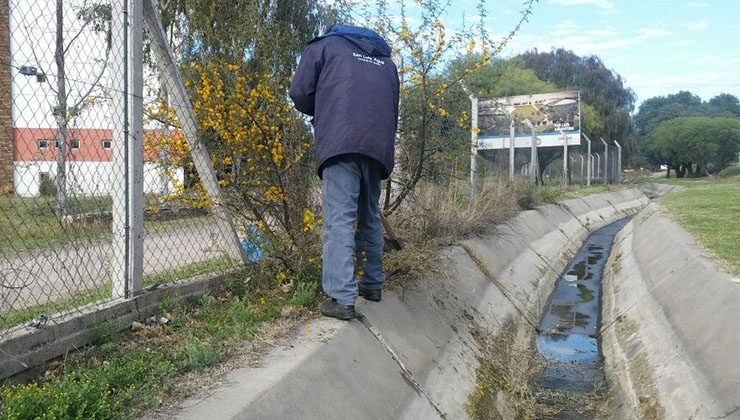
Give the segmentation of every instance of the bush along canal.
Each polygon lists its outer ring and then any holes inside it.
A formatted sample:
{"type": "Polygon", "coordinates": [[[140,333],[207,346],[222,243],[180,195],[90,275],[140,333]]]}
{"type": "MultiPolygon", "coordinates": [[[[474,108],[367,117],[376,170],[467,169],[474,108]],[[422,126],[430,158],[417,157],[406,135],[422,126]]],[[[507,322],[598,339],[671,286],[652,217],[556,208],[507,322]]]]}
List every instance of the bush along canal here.
{"type": "Polygon", "coordinates": [[[537,351],[544,360],[544,368],[536,383],[545,395],[552,395],[552,405],[558,405],[559,413],[555,418],[590,418],[595,407],[588,407],[596,400],[604,400],[596,397],[603,392],[605,382],[599,338],[602,276],[611,251],[615,236],[628,222],[630,218],[624,218],[591,233],[556,282],[554,290],[550,296],[539,326],[536,342],[537,351]],[[562,406],[567,401],[569,406],[562,406]]]}

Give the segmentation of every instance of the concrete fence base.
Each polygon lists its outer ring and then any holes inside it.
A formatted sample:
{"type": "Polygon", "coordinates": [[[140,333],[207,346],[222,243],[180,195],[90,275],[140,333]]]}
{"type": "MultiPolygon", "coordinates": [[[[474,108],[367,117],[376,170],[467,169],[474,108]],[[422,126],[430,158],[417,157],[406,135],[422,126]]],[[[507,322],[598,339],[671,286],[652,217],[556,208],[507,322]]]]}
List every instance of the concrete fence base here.
{"type": "Polygon", "coordinates": [[[16,382],[31,376],[47,362],[89,344],[94,337],[94,332],[103,324],[105,332],[114,333],[131,327],[133,321],[143,321],[155,313],[160,299],[166,294],[174,302],[198,296],[220,288],[225,275],[214,275],[197,277],[174,284],[163,285],[159,288],[145,293],[133,299],[118,299],[102,303],[93,304],[65,313],[54,315],[52,321],[40,328],[22,326],[16,327],[8,332],[0,343],[0,379],[12,382],[16,382]]]}

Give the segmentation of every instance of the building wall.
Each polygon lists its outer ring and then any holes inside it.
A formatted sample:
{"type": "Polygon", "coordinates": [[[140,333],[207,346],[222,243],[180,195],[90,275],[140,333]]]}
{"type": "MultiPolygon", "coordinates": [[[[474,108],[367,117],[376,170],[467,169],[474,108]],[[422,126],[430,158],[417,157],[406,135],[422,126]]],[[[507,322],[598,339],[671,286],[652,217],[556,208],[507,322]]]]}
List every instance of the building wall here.
{"type": "MultiPolygon", "coordinates": [[[[113,162],[95,162],[73,161],[67,163],[68,190],[72,196],[103,196],[110,195],[114,187],[111,182],[112,176],[113,162]]],[[[13,175],[16,195],[23,197],[38,197],[42,174],[47,174],[53,182],[56,172],[56,162],[48,161],[17,161],[15,166],[13,175]]],[[[144,163],[144,193],[165,195],[176,192],[172,180],[178,185],[182,185],[184,178],[184,170],[180,167],[170,167],[168,171],[167,182],[164,181],[165,177],[164,168],[156,163],[144,163]]]]}
{"type": "Polygon", "coordinates": [[[9,64],[11,63],[9,19],[9,0],[0,0],[0,196],[13,192],[13,131],[11,73],[9,64]]]}

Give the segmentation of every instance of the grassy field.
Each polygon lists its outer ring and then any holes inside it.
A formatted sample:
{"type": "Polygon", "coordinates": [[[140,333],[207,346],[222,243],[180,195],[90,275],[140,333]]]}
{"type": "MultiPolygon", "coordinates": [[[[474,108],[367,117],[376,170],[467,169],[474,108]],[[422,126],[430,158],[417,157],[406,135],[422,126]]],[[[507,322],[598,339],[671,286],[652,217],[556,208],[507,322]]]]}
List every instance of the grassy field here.
{"type": "MultiPolygon", "coordinates": [[[[39,315],[49,316],[61,312],[67,311],[96,302],[111,299],[112,285],[108,283],[82,293],[78,293],[62,299],[21,309],[0,313],[0,328],[4,329],[29,322],[39,315]]],[[[212,260],[190,264],[180,268],[144,277],[144,287],[149,287],[155,284],[164,284],[208,273],[223,273],[235,267],[228,257],[220,257],[212,260]]]]}
{"type": "MultiPolygon", "coordinates": [[[[111,234],[110,222],[95,222],[66,224],[60,223],[55,214],[56,206],[56,198],[48,197],[27,198],[0,196],[0,252],[11,254],[70,243],[84,243],[110,238],[111,234]]],[[[112,204],[110,197],[70,197],[69,206],[69,214],[110,212],[112,204]]],[[[162,232],[170,228],[185,225],[191,222],[198,223],[204,222],[208,216],[195,216],[169,220],[145,220],[144,227],[149,232],[162,232]]],[[[153,198],[148,198],[146,202],[153,202],[153,198]]]]}
{"type": "Polygon", "coordinates": [[[696,238],[699,243],[709,250],[721,265],[735,275],[740,275],[740,178],[730,178],[710,180],[700,178],[681,180],[655,180],[661,182],[683,186],[685,190],[664,197],[661,202],[672,219],[676,221],[696,238]]]}

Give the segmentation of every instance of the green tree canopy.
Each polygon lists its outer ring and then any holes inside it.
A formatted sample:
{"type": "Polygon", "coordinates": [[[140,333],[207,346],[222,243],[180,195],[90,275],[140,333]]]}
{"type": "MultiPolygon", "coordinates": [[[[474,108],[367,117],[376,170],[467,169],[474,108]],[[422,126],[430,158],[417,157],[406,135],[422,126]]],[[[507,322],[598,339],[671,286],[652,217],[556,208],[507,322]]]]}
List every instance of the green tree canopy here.
{"type": "Polygon", "coordinates": [[[719,172],[730,163],[737,160],[737,156],[740,151],[740,118],[724,117],[679,117],[661,123],[650,134],[651,140],[649,146],[654,157],[662,163],[676,169],[678,176],[682,177],[685,171],[694,174],[703,173],[703,174],[719,172]],[[693,170],[693,164],[699,165],[693,170]]]}
{"type": "Polygon", "coordinates": [[[630,114],[634,108],[636,98],[634,92],[624,85],[624,81],[620,75],[607,68],[598,56],[579,56],[573,52],[560,48],[549,52],[529,51],[518,56],[525,66],[533,70],[539,79],[552,83],[560,89],[580,90],[582,101],[592,106],[600,116],[601,124],[589,128],[599,128],[595,131],[584,131],[593,138],[602,137],[619,141],[625,148],[625,159],[630,160],[636,156],[637,150],[634,140],[634,130],[630,114]]]}
{"type": "Polygon", "coordinates": [[[716,117],[740,117],[740,105],[736,96],[729,94],[720,94],[706,102],[702,101],[700,97],[688,91],[681,91],[677,93],[650,98],[643,102],[638,112],[634,116],[634,122],[639,135],[638,143],[641,154],[651,163],[655,165],[665,163],[664,157],[656,154],[657,147],[653,147],[654,136],[652,136],[653,131],[664,122],[681,117],[699,116],[716,117]]]}

